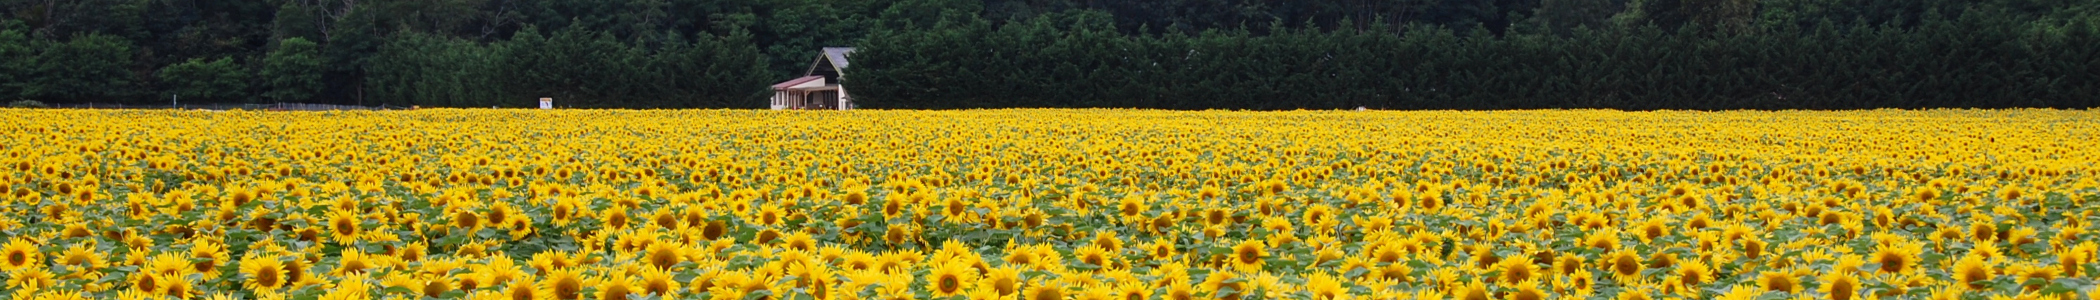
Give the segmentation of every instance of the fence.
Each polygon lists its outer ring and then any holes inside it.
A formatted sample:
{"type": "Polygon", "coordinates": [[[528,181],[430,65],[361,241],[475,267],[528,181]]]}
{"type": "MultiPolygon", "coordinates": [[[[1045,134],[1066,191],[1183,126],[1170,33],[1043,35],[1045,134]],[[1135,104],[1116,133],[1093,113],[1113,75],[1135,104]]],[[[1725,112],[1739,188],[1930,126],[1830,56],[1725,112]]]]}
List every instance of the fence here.
{"type": "Polygon", "coordinates": [[[47,104],[52,108],[81,109],[178,109],[189,110],[193,109],[210,110],[232,110],[237,109],[246,110],[283,111],[320,111],[343,110],[390,110],[409,109],[405,107],[385,106],[372,107],[368,106],[322,104],[300,103],[235,104],[195,104],[165,105],[133,105],[109,103],[66,103],[64,104],[47,104]]]}

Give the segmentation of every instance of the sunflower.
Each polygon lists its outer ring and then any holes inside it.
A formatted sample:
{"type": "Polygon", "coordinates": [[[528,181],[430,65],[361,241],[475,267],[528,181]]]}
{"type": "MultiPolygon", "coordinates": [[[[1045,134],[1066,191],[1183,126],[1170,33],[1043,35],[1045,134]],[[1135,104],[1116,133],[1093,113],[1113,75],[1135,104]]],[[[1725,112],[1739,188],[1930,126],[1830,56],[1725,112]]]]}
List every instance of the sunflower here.
{"type": "Polygon", "coordinates": [[[1910,245],[1906,243],[1892,243],[1878,246],[1876,252],[1872,254],[1871,262],[1880,264],[1878,271],[1885,273],[1892,273],[1901,274],[1915,269],[1919,261],[1919,255],[1922,250],[1919,245],[1910,245]]]}
{"type": "Polygon", "coordinates": [[[616,229],[624,229],[630,226],[633,220],[629,213],[627,208],[616,207],[606,211],[599,218],[603,228],[616,229]]]}
{"type": "Polygon", "coordinates": [[[1210,295],[1212,299],[1239,299],[1243,295],[1251,291],[1248,285],[1252,280],[1238,273],[1222,270],[1209,274],[1201,284],[1201,290],[1206,294],[1210,295]]]}
{"type": "Polygon", "coordinates": [[[1764,291],[1773,291],[1792,294],[1793,293],[1799,293],[1803,287],[1793,275],[1793,273],[1781,270],[1776,272],[1761,272],[1757,282],[1758,286],[1764,291]]]}
{"type": "Polygon", "coordinates": [[[309,262],[304,259],[293,257],[286,262],[283,267],[287,287],[296,288],[322,283],[322,280],[310,272],[312,268],[309,262]]]}
{"type": "Polygon", "coordinates": [[[1709,269],[1707,265],[1697,260],[1687,260],[1678,266],[1675,272],[1678,280],[1678,283],[1687,288],[1695,288],[1700,285],[1709,282],[1714,276],[1713,272],[1709,269]]]}
{"type": "Polygon", "coordinates": [[[239,269],[244,281],[243,286],[249,290],[258,292],[275,291],[287,285],[289,281],[284,265],[278,256],[261,254],[251,252],[248,256],[240,260],[239,269]]]}
{"type": "Polygon", "coordinates": [[[1114,267],[1110,252],[1098,246],[1092,245],[1079,247],[1073,251],[1073,256],[1078,262],[1094,266],[1096,268],[1110,268],[1114,267]]]}
{"type": "Polygon", "coordinates": [[[2041,284],[2030,284],[2024,285],[2024,290],[2030,292],[2034,292],[2058,277],[2057,269],[2050,266],[2036,263],[2022,263],[2004,269],[2005,274],[2017,276],[2015,282],[2027,283],[2032,282],[2041,282],[2041,284]]]}
{"type": "Polygon", "coordinates": [[[1301,219],[1304,224],[1317,231],[1327,232],[1333,230],[1339,222],[1335,216],[1334,208],[1326,205],[1314,205],[1302,212],[1301,219]]]}
{"type": "Polygon", "coordinates": [[[77,270],[73,275],[80,277],[99,277],[96,271],[108,266],[106,254],[96,252],[93,243],[77,243],[66,248],[57,258],[57,264],[66,266],[70,269],[77,270]]]}
{"type": "Polygon", "coordinates": [[[1126,221],[1139,220],[1148,209],[1147,205],[1144,198],[1141,194],[1134,193],[1124,196],[1119,202],[1116,210],[1121,219],[1126,221]]]}
{"type": "Polygon", "coordinates": [[[179,278],[162,278],[166,280],[160,282],[161,286],[156,293],[156,296],[163,297],[170,297],[180,299],[188,299],[198,293],[197,289],[194,283],[187,279],[179,278]]]}
{"type": "Polygon", "coordinates": [[[782,238],[782,247],[789,249],[801,251],[816,251],[818,243],[811,233],[804,231],[795,231],[782,238]]]}
{"type": "Polygon", "coordinates": [[[1820,290],[1827,294],[1828,299],[1837,300],[1849,300],[1854,298],[1858,294],[1860,286],[1860,282],[1851,275],[1845,272],[1834,272],[1824,276],[1824,282],[1820,290]]]}
{"type": "Polygon", "coordinates": [[[882,215],[885,220],[894,220],[903,216],[905,207],[905,199],[909,197],[892,197],[885,200],[881,208],[882,215]]]}
{"type": "Polygon", "coordinates": [[[331,275],[345,275],[353,273],[363,273],[372,268],[378,267],[375,261],[361,250],[353,248],[349,248],[343,250],[339,256],[338,262],[338,266],[330,271],[331,275]]]}
{"type": "Polygon", "coordinates": [[[1112,232],[1108,231],[1102,231],[1096,233],[1091,241],[1091,245],[1100,247],[1110,253],[1120,253],[1124,250],[1125,242],[1119,236],[1112,232]]]}
{"type": "Polygon", "coordinates": [[[840,198],[841,201],[850,205],[864,205],[868,199],[868,194],[865,190],[865,188],[850,188],[848,192],[840,198]]]}
{"type": "Polygon", "coordinates": [[[453,282],[457,284],[457,289],[463,291],[472,291],[495,286],[493,279],[492,281],[493,274],[477,271],[456,272],[452,277],[453,282]]]}
{"type": "Polygon", "coordinates": [[[970,205],[960,198],[950,197],[944,201],[942,208],[939,212],[944,218],[944,222],[959,222],[967,220],[974,215],[970,214],[970,205]]]}
{"type": "Polygon", "coordinates": [[[719,239],[725,236],[733,229],[729,227],[729,223],[718,220],[704,222],[706,223],[701,228],[701,238],[709,240],[714,240],[719,239]]]}
{"type": "Polygon", "coordinates": [[[1492,300],[1488,287],[1483,283],[1478,281],[1474,281],[1463,284],[1450,287],[1445,293],[1449,296],[1447,299],[1469,300],[1492,300]]]}
{"type": "Polygon", "coordinates": [[[8,273],[7,287],[11,289],[31,291],[44,289],[56,286],[57,282],[54,274],[42,268],[24,268],[22,269],[14,270],[8,273]]]}
{"type": "Polygon", "coordinates": [[[569,268],[562,268],[554,270],[546,275],[546,278],[541,281],[540,285],[555,299],[570,300],[579,299],[585,284],[585,280],[582,276],[580,270],[569,268]]]}
{"type": "Polygon", "coordinates": [[[1971,289],[1981,289],[1986,287],[1986,284],[1980,282],[1989,280],[1993,278],[1994,270],[1985,260],[1982,256],[1972,254],[1970,255],[1965,255],[1953,264],[1951,272],[1952,281],[1959,283],[1964,287],[1971,289]]]}
{"type": "Polygon", "coordinates": [[[1644,267],[1640,262],[1641,258],[1630,250],[1619,250],[1606,255],[1602,261],[1605,263],[1605,268],[1618,278],[1625,279],[1635,278],[1642,271],[1644,267]]]}
{"type": "Polygon", "coordinates": [[[1504,283],[1513,284],[1534,280],[1538,272],[1537,266],[1528,260],[1520,259],[1511,259],[1503,261],[1497,269],[1501,271],[1499,279],[1504,283]]]}
{"type": "Polygon", "coordinates": [[[644,261],[655,268],[666,269],[670,268],[684,261],[685,251],[686,247],[674,241],[660,241],[649,244],[643,252],[644,261]]]}
{"type": "Polygon", "coordinates": [[[751,216],[746,217],[745,219],[757,225],[764,227],[778,227],[786,225],[786,218],[787,212],[776,205],[767,204],[769,205],[763,205],[751,216]]]}
{"type": "Polygon", "coordinates": [[[340,244],[347,245],[355,243],[360,235],[363,231],[360,218],[357,213],[345,210],[330,210],[327,215],[328,219],[328,233],[332,240],[340,244]]]}
{"type": "MultiPolygon", "coordinates": [[[[758,244],[770,244],[783,235],[779,230],[772,228],[764,228],[754,235],[751,242],[758,244]]],[[[899,236],[898,239],[902,239],[901,234],[897,233],[886,234],[886,239],[890,236],[899,236]]],[[[889,232],[900,232],[902,231],[894,228],[889,232]]]]}
{"type": "Polygon", "coordinates": [[[1415,279],[1412,278],[1413,268],[1405,263],[1391,263],[1368,270],[1367,275],[1374,279],[1383,280],[1391,280],[1399,282],[1411,282],[1415,279]]]}
{"type": "Polygon", "coordinates": [[[1269,255],[1266,249],[1266,245],[1261,240],[1244,240],[1231,248],[1232,252],[1229,258],[1229,264],[1237,270],[1247,271],[1248,270],[1258,270],[1262,268],[1264,263],[1264,258],[1269,255]]]}
{"type": "Polygon", "coordinates": [[[1520,282],[1515,285],[1514,291],[1507,294],[1507,299],[1514,300],[1543,300],[1549,298],[1546,291],[1540,289],[1540,284],[1536,279],[1520,282]]]}
{"type": "Polygon", "coordinates": [[[1170,260],[1177,254],[1178,250],[1177,246],[1173,241],[1163,238],[1159,238],[1140,247],[1145,256],[1141,259],[1151,261],[1166,261],[1170,260]]]}
{"type": "Polygon", "coordinates": [[[673,278],[673,274],[662,269],[652,268],[643,268],[638,276],[638,294],[650,294],[654,295],[658,298],[673,298],[677,296],[680,289],[680,283],[673,278]]]}
{"type": "Polygon", "coordinates": [[[927,290],[931,291],[937,297],[947,297],[962,294],[965,290],[966,284],[976,282],[977,273],[964,264],[956,263],[944,263],[932,267],[927,280],[927,290]]]}
{"type": "Polygon", "coordinates": [[[872,270],[878,263],[877,259],[874,255],[863,252],[854,251],[850,253],[841,254],[839,267],[844,270],[850,271],[872,270]]]}
{"type": "Polygon", "coordinates": [[[1197,290],[1186,280],[1173,280],[1165,286],[1163,292],[1160,296],[1165,300],[1196,300],[1196,294],[1197,290]]]}
{"type": "Polygon", "coordinates": [[[524,275],[511,281],[503,287],[500,291],[504,299],[517,300],[525,300],[548,299],[551,294],[540,285],[535,283],[531,275],[524,275]]]}
{"type": "Polygon", "coordinates": [[[452,277],[443,275],[431,274],[418,275],[415,279],[418,283],[416,291],[424,296],[435,298],[458,289],[458,284],[452,277]]]}
{"type": "Polygon", "coordinates": [[[189,259],[191,264],[192,272],[203,275],[207,278],[216,278],[221,274],[219,268],[231,262],[231,257],[224,245],[210,240],[200,239],[193,243],[189,251],[189,259]]]}
{"type": "Polygon", "coordinates": [[[457,206],[453,206],[453,211],[451,214],[452,226],[463,230],[469,233],[477,231],[489,223],[483,222],[483,216],[472,210],[457,206]]]}
{"type": "Polygon", "coordinates": [[[627,300],[629,294],[638,293],[646,293],[648,292],[640,289],[633,278],[619,272],[615,272],[605,277],[601,277],[594,285],[597,293],[596,300],[627,300]]]}
{"type": "MultiPolygon", "coordinates": [[[[1306,277],[1306,281],[1303,288],[1312,295],[1312,299],[1319,300],[1326,300],[1343,299],[1349,296],[1349,289],[1343,286],[1342,281],[1335,276],[1324,273],[1316,273],[1306,277]]],[[[1135,298],[1138,299],[1147,299],[1145,298],[1135,298]]]]}
{"type": "Polygon", "coordinates": [[[580,213],[580,208],[584,206],[581,201],[572,197],[557,197],[556,202],[548,208],[548,218],[557,226],[566,226],[575,221],[580,213]]]}
{"type": "Polygon", "coordinates": [[[14,271],[39,265],[42,261],[42,254],[38,247],[30,242],[26,239],[19,237],[11,239],[4,246],[0,246],[0,256],[4,256],[4,260],[0,260],[0,269],[4,269],[4,271],[14,271]]]}
{"type": "Polygon", "coordinates": [[[994,291],[1001,296],[1010,296],[1020,291],[1020,287],[1021,279],[1020,270],[1009,266],[1002,266],[991,269],[980,279],[974,284],[982,288],[989,289],[994,291]]]}
{"type": "Polygon", "coordinates": [[[1026,289],[1021,300],[1063,300],[1068,296],[1064,287],[1060,285],[1047,282],[1037,282],[1026,289]]]}

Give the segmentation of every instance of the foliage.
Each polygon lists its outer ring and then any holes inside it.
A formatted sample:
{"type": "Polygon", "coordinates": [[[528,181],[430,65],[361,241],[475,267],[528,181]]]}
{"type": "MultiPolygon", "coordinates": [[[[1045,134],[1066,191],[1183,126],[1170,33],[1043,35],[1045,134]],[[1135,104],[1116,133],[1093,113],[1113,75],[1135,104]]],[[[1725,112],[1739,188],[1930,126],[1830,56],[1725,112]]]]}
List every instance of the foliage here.
{"type": "Polygon", "coordinates": [[[171,91],[177,95],[190,97],[205,101],[229,101],[246,100],[242,97],[248,96],[248,77],[246,71],[242,66],[235,64],[231,58],[220,58],[216,60],[197,58],[161,69],[158,76],[162,82],[172,87],[171,91]]]}
{"type": "Polygon", "coordinates": [[[1288,30],[1259,36],[1245,31],[1213,31],[1195,35],[1122,35],[1087,26],[1066,26],[1042,19],[998,25],[963,20],[936,31],[888,31],[872,36],[855,55],[855,63],[845,82],[855,88],[856,102],[869,107],[918,108],[1002,107],[1130,107],[1188,109],[1335,109],[1339,108],[1436,109],[1591,108],[1638,109],[1840,109],[1948,107],[2100,107],[2100,72],[2100,32],[2055,22],[2013,23],[1976,17],[1925,20],[1915,28],[1874,27],[1839,30],[1833,26],[1751,33],[1709,32],[1692,25],[1669,30],[1656,26],[1571,30],[1566,33],[1515,33],[1501,36],[1423,26],[1405,26],[1397,36],[1381,25],[1367,30],[1288,30]]]}
{"type": "Polygon", "coordinates": [[[17,62],[18,80],[5,83],[19,93],[18,97],[73,101],[107,101],[120,99],[134,92],[135,75],[126,69],[132,59],[132,46],[127,40],[114,36],[95,34],[73,38],[64,42],[48,41],[37,41],[29,43],[34,52],[31,59],[17,62]]]}
{"type": "Polygon", "coordinates": [[[303,38],[294,37],[280,41],[264,60],[260,74],[266,91],[261,95],[265,98],[280,102],[304,102],[316,96],[323,87],[322,74],[322,59],[316,44],[303,38]]]}
{"type": "Polygon", "coordinates": [[[419,33],[398,35],[370,60],[372,65],[368,70],[375,98],[397,105],[468,107],[521,107],[535,105],[534,99],[548,96],[564,107],[692,108],[697,107],[756,107],[763,102],[752,101],[772,78],[753,76],[766,73],[765,57],[742,36],[721,37],[703,36],[690,40],[672,39],[651,43],[626,43],[602,33],[593,33],[574,27],[543,35],[530,27],[509,41],[486,44],[419,33]]]}

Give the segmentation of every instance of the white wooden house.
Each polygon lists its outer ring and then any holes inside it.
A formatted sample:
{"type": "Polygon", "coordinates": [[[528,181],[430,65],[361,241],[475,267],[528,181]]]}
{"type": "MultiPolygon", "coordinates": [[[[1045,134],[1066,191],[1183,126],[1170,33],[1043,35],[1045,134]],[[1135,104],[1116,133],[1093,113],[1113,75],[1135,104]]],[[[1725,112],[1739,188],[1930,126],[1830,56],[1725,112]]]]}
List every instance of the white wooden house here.
{"type": "Polygon", "coordinates": [[[844,87],[839,84],[839,79],[849,64],[848,57],[855,49],[848,47],[828,47],[822,49],[822,53],[803,76],[770,86],[775,95],[771,98],[771,109],[777,110],[790,109],[807,109],[846,110],[855,107],[850,96],[844,87]]]}

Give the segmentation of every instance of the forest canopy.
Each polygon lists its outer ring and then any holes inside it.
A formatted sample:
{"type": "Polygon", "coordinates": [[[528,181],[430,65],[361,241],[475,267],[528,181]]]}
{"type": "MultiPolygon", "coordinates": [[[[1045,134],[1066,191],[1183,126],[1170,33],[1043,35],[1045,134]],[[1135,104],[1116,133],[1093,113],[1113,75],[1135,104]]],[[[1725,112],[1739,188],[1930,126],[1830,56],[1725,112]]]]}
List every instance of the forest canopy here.
{"type": "Polygon", "coordinates": [[[207,103],[289,102],[397,106],[526,107],[547,96],[573,107],[682,108],[762,108],[767,84],[801,75],[822,46],[859,46],[844,80],[861,106],[892,108],[1057,107],[1137,107],[1187,109],[1457,108],[1519,108],[1724,109],[1978,107],[2094,107],[2100,84],[2100,3],[2074,0],[1395,0],[1292,1],[1230,0],[323,0],[202,1],[190,0],[0,0],[0,100],[37,100],[49,103],[165,104],[172,97],[207,103]]]}

